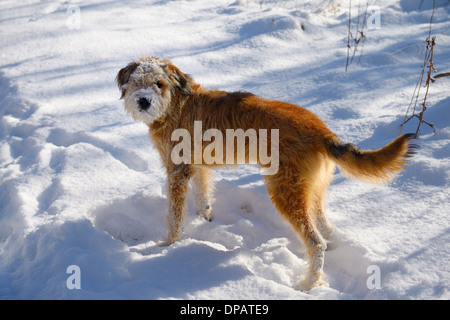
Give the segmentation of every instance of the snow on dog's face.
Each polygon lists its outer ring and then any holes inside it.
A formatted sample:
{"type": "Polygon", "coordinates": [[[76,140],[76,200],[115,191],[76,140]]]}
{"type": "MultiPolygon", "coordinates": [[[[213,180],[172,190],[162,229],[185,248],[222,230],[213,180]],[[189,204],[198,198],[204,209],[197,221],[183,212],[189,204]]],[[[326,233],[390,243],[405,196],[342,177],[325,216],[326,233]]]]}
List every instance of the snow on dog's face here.
{"type": "Polygon", "coordinates": [[[154,57],[144,57],[129,63],[126,67],[121,69],[116,78],[117,83],[122,92],[121,99],[124,98],[125,110],[137,121],[142,121],[149,125],[156,120],[164,118],[167,114],[173,98],[176,94],[191,95],[192,91],[191,84],[192,80],[189,75],[184,74],[168,60],[164,60],[154,57]]]}

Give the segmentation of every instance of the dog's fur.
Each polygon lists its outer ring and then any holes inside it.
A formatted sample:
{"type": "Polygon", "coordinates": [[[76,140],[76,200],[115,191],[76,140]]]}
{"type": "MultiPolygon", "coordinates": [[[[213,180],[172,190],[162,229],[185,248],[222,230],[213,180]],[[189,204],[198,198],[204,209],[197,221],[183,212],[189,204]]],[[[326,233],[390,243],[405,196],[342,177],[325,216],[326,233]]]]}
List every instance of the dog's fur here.
{"type": "Polygon", "coordinates": [[[116,79],[125,101],[125,109],[135,120],[144,122],[148,125],[151,138],[160,154],[168,175],[168,216],[167,221],[169,232],[165,245],[169,245],[180,239],[183,219],[186,209],[186,197],[188,190],[188,183],[192,177],[197,212],[206,219],[211,220],[212,188],[209,169],[218,165],[196,164],[174,164],[171,159],[171,151],[177,142],[171,141],[171,133],[178,128],[186,129],[194,136],[194,121],[202,121],[203,130],[214,128],[225,134],[225,129],[279,129],[279,169],[276,174],[263,176],[268,192],[278,212],[290,225],[305,245],[309,264],[309,272],[302,286],[307,289],[323,283],[323,267],[326,244],[334,229],[324,210],[323,198],[337,164],[346,175],[370,182],[385,182],[402,169],[406,158],[413,154],[410,142],[414,135],[402,135],[381,149],[364,151],[351,144],[342,143],[316,115],[298,106],[283,102],[264,99],[245,92],[228,92],[206,89],[194,82],[191,76],[183,73],[168,60],[152,57],[141,57],[119,71],[116,79]],[[142,97],[146,99],[148,108],[143,108],[139,101],[142,97]]]}

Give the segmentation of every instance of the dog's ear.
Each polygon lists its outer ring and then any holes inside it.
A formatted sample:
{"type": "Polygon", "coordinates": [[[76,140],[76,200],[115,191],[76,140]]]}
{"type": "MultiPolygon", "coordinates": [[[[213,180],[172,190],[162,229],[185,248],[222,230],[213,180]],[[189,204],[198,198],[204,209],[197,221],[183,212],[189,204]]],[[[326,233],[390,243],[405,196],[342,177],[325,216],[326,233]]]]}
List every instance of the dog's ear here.
{"type": "Polygon", "coordinates": [[[128,83],[129,80],[131,75],[139,65],[139,63],[135,62],[130,62],[126,67],[121,69],[117,75],[116,77],[116,81],[118,85],[119,89],[121,89],[122,93],[120,99],[124,97],[126,90],[127,89],[123,86],[128,83]]]}
{"type": "Polygon", "coordinates": [[[177,91],[183,94],[188,95],[192,95],[193,91],[192,86],[193,80],[191,76],[180,71],[177,67],[172,64],[168,64],[170,65],[167,65],[169,77],[173,84],[173,85],[177,91]]]}

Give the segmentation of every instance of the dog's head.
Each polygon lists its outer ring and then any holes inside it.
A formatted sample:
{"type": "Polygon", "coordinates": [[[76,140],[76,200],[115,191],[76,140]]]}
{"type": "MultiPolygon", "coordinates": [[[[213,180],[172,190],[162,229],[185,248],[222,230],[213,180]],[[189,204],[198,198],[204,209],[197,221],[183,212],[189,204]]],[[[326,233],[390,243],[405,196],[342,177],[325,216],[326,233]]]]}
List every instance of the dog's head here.
{"type": "Polygon", "coordinates": [[[193,82],[190,76],[183,73],[168,60],[155,57],[143,57],[133,61],[120,70],[116,78],[117,83],[122,93],[121,99],[124,99],[125,109],[135,120],[144,122],[150,124],[166,115],[173,100],[176,95],[192,95],[193,91],[192,86],[193,82]]]}

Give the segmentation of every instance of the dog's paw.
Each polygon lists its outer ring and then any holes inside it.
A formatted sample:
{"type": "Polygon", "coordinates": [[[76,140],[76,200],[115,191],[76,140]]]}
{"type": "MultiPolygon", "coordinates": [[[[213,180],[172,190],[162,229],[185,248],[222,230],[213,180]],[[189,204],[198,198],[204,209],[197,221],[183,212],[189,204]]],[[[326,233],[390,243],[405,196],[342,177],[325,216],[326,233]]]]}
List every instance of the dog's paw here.
{"type": "Polygon", "coordinates": [[[297,288],[299,291],[308,292],[312,289],[319,286],[328,285],[328,282],[325,280],[326,276],[322,273],[324,272],[321,272],[317,274],[311,274],[306,276],[303,281],[302,281],[298,284],[297,288]]]}
{"type": "Polygon", "coordinates": [[[157,242],[156,245],[160,247],[166,247],[171,245],[172,244],[174,243],[171,243],[167,240],[161,240],[157,242]]]}
{"type": "Polygon", "coordinates": [[[165,247],[169,246],[173,244],[179,240],[180,240],[179,237],[174,237],[168,236],[168,238],[167,239],[163,241],[163,240],[157,242],[157,245],[160,247],[165,247]]]}
{"type": "Polygon", "coordinates": [[[202,217],[206,220],[210,222],[212,221],[212,215],[211,211],[212,211],[211,205],[207,204],[201,207],[201,208],[197,210],[198,215],[202,217]]]}
{"type": "Polygon", "coordinates": [[[329,284],[325,281],[324,280],[312,281],[308,280],[310,279],[305,279],[298,284],[297,290],[308,293],[311,289],[321,286],[327,285],[329,284]]]}

